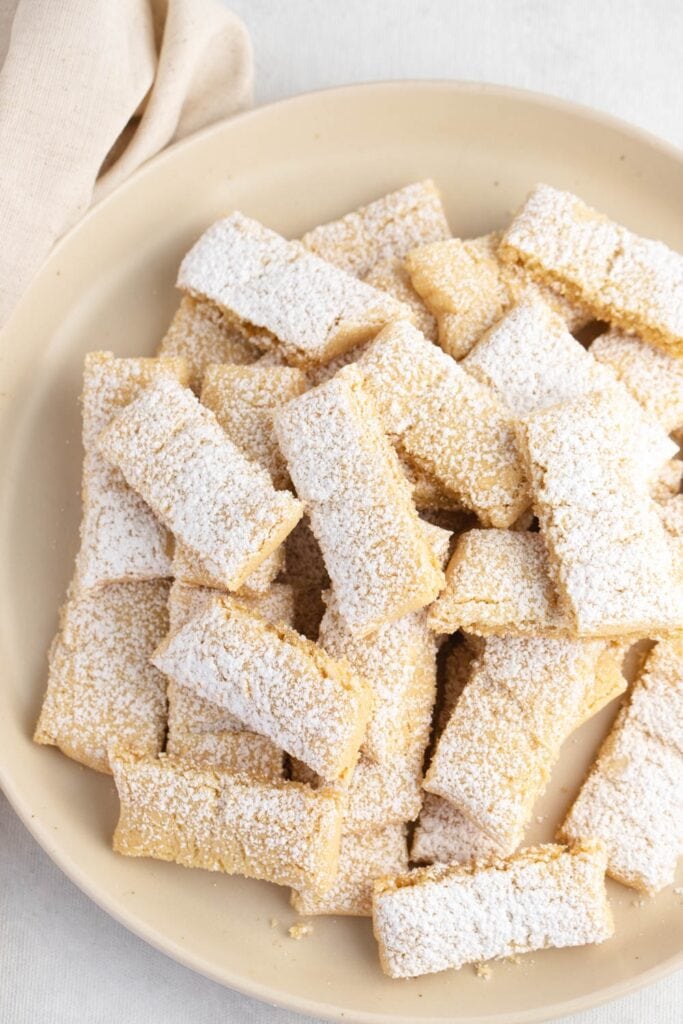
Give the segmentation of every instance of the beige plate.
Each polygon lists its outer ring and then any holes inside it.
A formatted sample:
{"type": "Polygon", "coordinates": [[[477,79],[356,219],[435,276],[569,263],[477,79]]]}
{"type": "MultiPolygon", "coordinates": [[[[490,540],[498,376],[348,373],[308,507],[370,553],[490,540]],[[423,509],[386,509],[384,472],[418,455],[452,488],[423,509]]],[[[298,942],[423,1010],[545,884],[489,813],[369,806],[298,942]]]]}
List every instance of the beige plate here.
{"type": "MultiPolygon", "coordinates": [[[[211,220],[236,207],[291,236],[414,179],[432,175],[444,192],[453,232],[472,236],[499,226],[538,179],[571,189],[638,231],[654,235],[683,250],[683,160],[656,140],[610,119],[554,100],[497,88],[449,83],[398,83],[353,87],[296,98],[219,125],[160,157],[91,213],[57,248],[25,297],[3,341],[0,411],[0,665],[0,780],[13,804],[40,843],[71,878],[117,919],[163,951],[220,982],[262,999],[318,1016],[357,1021],[537,1021],[613,998],[668,972],[682,959],[681,898],[670,889],[641,906],[635,893],[610,883],[618,934],[602,947],[546,952],[513,964],[493,964],[491,981],[483,982],[470,968],[413,981],[390,981],[381,975],[369,921],[337,918],[317,919],[313,935],[296,943],[285,932],[294,919],[286,891],[266,884],[113,855],[109,846],[118,806],[112,781],[30,742],[45,681],[45,656],[77,548],[80,457],[78,397],[83,353],[100,347],[125,355],[152,353],[178,301],[172,285],[179,258],[211,220]]],[[[548,816],[531,838],[551,838],[552,824],[567,805],[615,709],[609,709],[568,744],[551,790],[536,813],[548,816]]]]}

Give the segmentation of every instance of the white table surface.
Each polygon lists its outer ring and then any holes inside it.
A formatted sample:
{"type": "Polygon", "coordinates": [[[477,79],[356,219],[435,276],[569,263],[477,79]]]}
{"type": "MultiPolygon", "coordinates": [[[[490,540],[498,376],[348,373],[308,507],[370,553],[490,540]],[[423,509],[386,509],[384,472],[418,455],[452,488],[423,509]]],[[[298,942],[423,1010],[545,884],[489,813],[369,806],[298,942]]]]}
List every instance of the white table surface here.
{"type": "MultiPolygon", "coordinates": [[[[674,0],[446,0],[235,0],[229,5],[241,15],[251,31],[256,57],[256,102],[263,103],[303,91],[347,82],[409,77],[483,80],[523,87],[567,97],[621,116],[683,147],[683,113],[680,45],[683,38],[683,5],[674,0]]],[[[0,1023],[5,1024],[202,1024],[297,1024],[305,1019],[232,993],[172,962],[123,929],[83,895],[46,857],[0,794],[0,1023]]],[[[677,1024],[683,1019],[683,971],[625,999],[566,1019],[573,1024],[677,1024]]]]}

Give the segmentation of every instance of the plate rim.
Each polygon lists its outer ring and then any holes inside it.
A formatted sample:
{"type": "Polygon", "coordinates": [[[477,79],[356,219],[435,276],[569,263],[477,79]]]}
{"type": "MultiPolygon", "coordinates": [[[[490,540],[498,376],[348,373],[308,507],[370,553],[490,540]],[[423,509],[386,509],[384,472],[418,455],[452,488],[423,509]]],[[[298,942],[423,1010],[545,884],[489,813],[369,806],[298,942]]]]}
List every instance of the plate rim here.
{"type": "MultiPolygon", "coordinates": [[[[310,90],[257,106],[213,123],[170,145],[137,168],[126,180],[91,206],[82,217],[62,235],[32,279],[0,333],[0,339],[11,330],[16,312],[31,300],[32,293],[50,272],[73,236],[105,206],[117,200],[118,194],[175,157],[177,151],[202,145],[205,139],[228,130],[236,123],[258,118],[276,108],[294,107],[315,97],[335,97],[347,93],[433,89],[493,96],[529,103],[550,111],[562,112],[617,131],[679,163],[683,172],[683,148],[614,114],[559,96],[506,85],[470,80],[430,78],[408,78],[357,82],[310,90]]],[[[215,971],[133,913],[119,908],[114,898],[89,881],[73,858],[53,843],[49,830],[33,817],[30,805],[23,800],[13,783],[11,766],[5,763],[0,750],[0,786],[12,808],[32,836],[67,878],[102,910],[133,934],[183,966],[229,989],[279,1008],[330,1021],[350,1021],[356,1024],[392,1024],[398,1020],[385,1014],[340,1008],[333,1005],[286,994],[265,984],[247,979],[229,969],[215,971]]],[[[459,1024],[535,1024],[586,1010],[626,996],[657,981],[683,967],[683,945],[680,951],[655,966],[608,987],[572,999],[502,1016],[498,1013],[457,1018],[459,1024]]],[[[444,1024],[444,1017],[419,1017],[420,1024],[444,1024]]]]}

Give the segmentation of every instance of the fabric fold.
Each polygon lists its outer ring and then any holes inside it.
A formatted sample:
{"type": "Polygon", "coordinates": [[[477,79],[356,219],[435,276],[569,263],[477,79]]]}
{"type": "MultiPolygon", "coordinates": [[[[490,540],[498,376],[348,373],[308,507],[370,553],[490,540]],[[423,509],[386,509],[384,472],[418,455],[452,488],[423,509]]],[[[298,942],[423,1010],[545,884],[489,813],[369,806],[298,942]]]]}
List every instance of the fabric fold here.
{"type": "Polygon", "coordinates": [[[218,0],[89,0],[88,5],[75,0],[41,3],[19,0],[13,18],[2,18],[0,29],[10,33],[0,40],[0,54],[5,54],[0,76],[0,272],[0,328],[57,239],[95,202],[110,192],[142,164],[168,144],[251,105],[252,59],[249,37],[243,23],[218,0]]]}

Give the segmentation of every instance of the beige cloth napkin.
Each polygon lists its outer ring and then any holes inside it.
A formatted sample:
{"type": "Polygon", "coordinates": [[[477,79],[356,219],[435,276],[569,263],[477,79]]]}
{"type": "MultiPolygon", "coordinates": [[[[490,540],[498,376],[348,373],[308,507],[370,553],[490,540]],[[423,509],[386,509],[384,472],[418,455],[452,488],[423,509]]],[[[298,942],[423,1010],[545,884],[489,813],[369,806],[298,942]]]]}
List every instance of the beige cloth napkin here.
{"type": "Polygon", "coordinates": [[[251,102],[252,62],[249,38],[242,22],[218,0],[0,0],[0,307],[0,328],[56,240],[89,208],[163,147],[210,123],[247,107],[251,102]]]}

